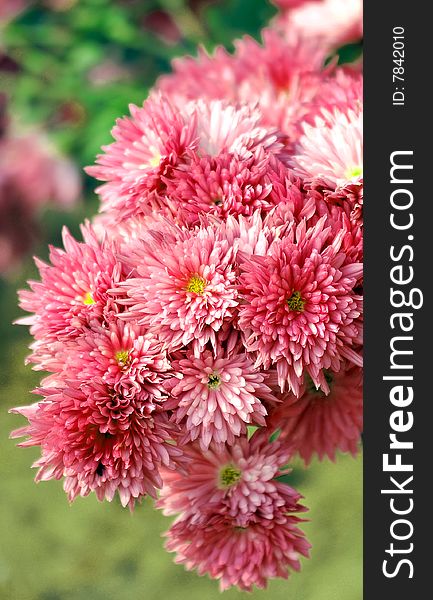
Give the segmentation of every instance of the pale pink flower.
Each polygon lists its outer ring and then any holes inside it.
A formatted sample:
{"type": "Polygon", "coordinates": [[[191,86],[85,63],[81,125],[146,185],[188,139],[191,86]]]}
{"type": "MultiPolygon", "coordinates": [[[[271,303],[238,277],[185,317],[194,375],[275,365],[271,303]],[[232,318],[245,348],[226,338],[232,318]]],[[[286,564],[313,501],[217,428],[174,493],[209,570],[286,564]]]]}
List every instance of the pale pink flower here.
{"type": "MultiPolygon", "coordinates": [[[[363,35],[363,0],[312,0],[307,2],[297,2],[297,6],[285,11],[274,20],[273,25],[282,34],[290,37],[295,34],[305,41],[315,40],[324,48],[330,51],[350,42],[359,41],[363,35]]],[[[287,0],[278,0],[279,4],[287,3],[287,0]]]]}
{"type": "Polygon", "coordinates": [[[172,177],[166,181],[167,187],[167,194],[163,205],[168,206],[178,222],[184,222],[190,226],[200,224],[203,214],[212,215],[223,220],[229,215],[250,215],[259,210],[263,216],[282,203],[293,205],[293,210],[300,213],[303,209],[304,199],[299,178],[277,158],[261,149],[250,157],[242,159],[230,153],[220,154],[217,158],[207,157],[195,157],[188,166],[182,166],[173,171],[172,177]]]}
{"type": "Polygon", "coordinates": [[[196,124],[193,119],[188,123],[163,97],[151,96],[146,100],[141,108],[134,105],[129,105],[131,116],[118,119],[111,133],[116,141],[102,149],[106,152],[97,157],[97,165],[85,169],[89,174],[107,183],[97,189],[101,196],[102,204],[101,209],[107,211],[120,211],[122,218],[145,211],[154,194],[164,187],[161,181],[161,176],[169,171],[171,167],[184,157],[187,149],[194,149],[197,144],[196,124]]]}
{"type": "Polygon", "coordinates": [[[13,432],[12,437],[29,437],[20,446],[41,446],[41,457],[33,465],[39,468],[36,481],[65,478],[64,487],[70,501],[94,491],[99,500],[112,500],[117,490],[123,506],[129,505],[132,509],[135,502],[147,494],[156,496],[156,488],[163,486],[159,470],[162,465],[175,469],[181,452],[170,442],[175,434],[174,426],[168,423],[166,414],[157,411],[152,403],[138,395],[127,398],[95,378],[90,385],[69,382],[66,388],[49,387],[38,391],[45,399],[28,407],[14,408],[12,412],[25,416],[30,424],[13,432]]]}
{"type": "Polygon", "coordinates": [[[328,395],[318,388],[307,377],[301,397],[297,398],[294,394],[288,393],[281,396],[282,402],[272,414],[268,424],[269,429],[279,429],[281,433],[278,439],[296,449],[307,465],[311,460],[312,456],[316,455],[321,459],[326,456],[334,460],[336,451],[349,452],[354,455],[358,452],[363,419],[362,370],[358,367],[345,367],[338,372],[326,371],[325,376],[329,389],[328,395]]]}
{"type": "Polygon", "coordinates": [[[40,273],[41,281],[29,281],[31,290],[22,290],[19,294],[21,308],[34,314],[17,320],[21,324],[30,325],[30,332],[38,342],[46,343],[70,339],[79,335],[90,322],[104,323],[118,310],[108,291],[122,280],[122,266],[117,257],[111,244],[106,240],[100,243],[96,239],[92,230],[88,227],[82,227],[84,242],[77,242],[65,228],[63,232],[63,242],[65,250],[50,248],[50,265],[36,258],[36,264],[40,273]]]}
{"type": "Polygon", "coordinates": [[[241,266],[242,272],[239,279],[240,304],[239,313],[239,327],[244,332],[246,349],[257,354],[256,366],[262,366],[267,369],[275,363],[282,391],[286,386],[299,396],[303,375],[307,372],[316,385],[324,385],[320,375],[322,369],[339,370],[342,359],[346,358],[360,365],[362,360],[352,347],[359,338],[359,320],[362,310],[361,298],[356,292],[355,288],[362,274],[362,265],[358,263],[348,263],[341,246],[346,231],[340,230],[336,236],[331,235],[331,227],[325,227],[327,217],[322,217],[315,226],[307,229],[304,221],[289,230],[283,239],[275,239],[266,256],[248,256],[241,266]]]}
{"type": "Polygon", "coordinates": [[[355,110],[347,109],[342,111],[337,108],[331,112],[325,109],[315,117],[314,124],[304,123],[304,133],[299,139],[292,161],[295,171],[309,182],[319,182],[322,187],[333,190],[352,184],[362,185],[363,171],[363,113],[357,106],[355,110]]]}
{"type": "Polygon", "coordinates": [[[270,389],[264,382],[265,377],[253,367],[253,362],[244,354],[236,354],[228,358],[221,346],[216,354],[205,349],[197,358],[190,350],[182,359],[173,361],[172,365],[180,380],[171,390],[171,398],[166,404],[166,409],[174,409],[174,419],[182,428],[181,443],[197,440],[203,449],[208,449],[210,442],[234,444],[237,437],[247,433],[247,424],[264,425],[267,412],[264,402],[275,402],[270,389]]]}
{"type": "Polygon", "coordinates": [[[180,230],[177,239],[170,235],[166,236],[155,232],[153,240],[143,241],[136,249],[135,260],[137,275],[128,279],[118,287],[118,292],[128,295],[117,302],[126,305],[126,311],[120,317],[146,326],[171,351],[193,342],[198,353],[208,341],[215,347],[217,333],[225,322],[231,322],[234,317],[234,310],[237,305],[237,292],[235,282],[235,274],[232,264],[234,257],[234,250],[227,241],[210,226],[190,232],[180,230]]]}

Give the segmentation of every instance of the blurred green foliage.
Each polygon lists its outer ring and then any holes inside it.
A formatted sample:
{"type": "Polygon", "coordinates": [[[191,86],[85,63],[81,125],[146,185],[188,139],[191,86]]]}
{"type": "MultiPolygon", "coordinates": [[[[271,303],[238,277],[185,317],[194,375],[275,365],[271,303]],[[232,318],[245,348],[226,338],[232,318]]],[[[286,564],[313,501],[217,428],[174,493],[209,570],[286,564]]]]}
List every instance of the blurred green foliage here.
{"type": "MultiPolygon", "coordinates": [[[[231,50],[233,40],[246,33],[259,39],[261,29],[276,10],[265,0],[228,0],[203,2],[186,0],[47,0],[35,3],[0,32],[0,53],[8,58],[8,69],[0,71],[0,86],[10,97],[13,116],[19,123],[45,128],[63,151],[74,159],[79,168],[92,163],[101,145],[110,141],[110,130],[116,117],[126,113],[129,102],[141,103],[158,75],[169,70],[172,57],[194,52],[199,43],[210,49],[221,43],[231,50]],[[178,40],[169,43],[145,23],[154,12],[166,11],[178,28],[178,40]]],[[[10,325],[19,315],[15,289],[23,287],[27,278],[36,276],[34,266],[29,258],[21,272],[0,283],[0,333],[3,341],[0,365],[1,410],[0,421],[0,600],[163,600],[196,600],[220,598],[217,584],[173,564],[172,557],[164,551],[160,535],[170,523],[146,501],[132,516],[116,502],[99,504],[94,497],[78,500],[69,508],[59,481],[35,486],[29,466],[38,454],[36,449],[18,450],[8,432],[24,424],[21,418],[7,414],[8,408],[34,401],[29,391],[37,385],[41,376],[23,365],[30,338],[24,328],[10,325]]],[[[312,560],[304,562],[302,573],[293,575],[290,581],[273,581],[268,590],[251,594],[254,598],[306,600],[360,600],[362,582],[362,462],[341,456],[336,463],[314,464],[307,472],[299,463],[288,479],[305,495],[311,521],[303,525],[313,545],[312,560]]],[[[43,212],[41,243],[34,253],[47,258],[47,241],[59,245],[62,222],[77,235],[79,222],[96,211],[95,183],[86,178],[85,201],[71,213],[43,212]]],[[[229,599],[243,597],[239,591],[228,591],[223,597],[229,599]]],[[[347,60],[345,52],[358,52],[360,47],[344,50],[339,60],[347,60]]]]}

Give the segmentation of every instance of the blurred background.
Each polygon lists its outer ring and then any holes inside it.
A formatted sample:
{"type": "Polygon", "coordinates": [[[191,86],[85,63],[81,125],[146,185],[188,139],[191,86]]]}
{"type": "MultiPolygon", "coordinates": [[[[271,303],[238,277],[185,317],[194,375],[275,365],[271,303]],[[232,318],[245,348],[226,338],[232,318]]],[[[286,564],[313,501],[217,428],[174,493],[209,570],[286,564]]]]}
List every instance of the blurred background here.
{"type": "MultiPolygon", "coordinates": [[[[37,449],[19,450],[8,437],[11,430],[23,425],[21,418],[7,414],[8,408],[33,402],[30,390],[38,384],[41,376],[23,365],[30,338],[25,328],[11,324],[20,315],[15,292],[36,274],[31,255],[47,258],[47,243],[60,244],[61,225],[66,224],[76,236],[79,223],[96,212],[95,182],[84,174],[83,167],[92,163],[101,145],[110,142],[110,130],[116,117],[126,114],[129,102],[141,104],[158,75],[169,71],[171,58],[195,53],[198,43],[210,51],[219,43],[233,50],[232,40],[246,34],[259,39],[261,30],[277,10],[265,0],[47,0],[39,2],[0,0],[0,348],[0,600],[161,600],[171,596],[174,600],[219,599],[218,583],[185,571],[164,551],[162,535],[170,521],[152,509],[151,501],[143,503],[132,515],[117,502],[100,504],[92,495],[69,506],[60,481],[35,485],[30,465],[38,456],[37,449]]],[[[313,600],[359,600],[362,595],[362,460],[342,456],[334,463],[313,464],[307,471],[295,463],[290,482],[304,494],[311,521],[304,526],[313,547],[311,560],[303,562],[303,570],[286,581],[273,581],[268,590],[252,592],[254,598],[313,600]]],[[[355,48],[345,47],[339,60],[349,59],[355,48]]],[[[229,590],[223,598],[240,598],[243,593],[229,590]]]]}

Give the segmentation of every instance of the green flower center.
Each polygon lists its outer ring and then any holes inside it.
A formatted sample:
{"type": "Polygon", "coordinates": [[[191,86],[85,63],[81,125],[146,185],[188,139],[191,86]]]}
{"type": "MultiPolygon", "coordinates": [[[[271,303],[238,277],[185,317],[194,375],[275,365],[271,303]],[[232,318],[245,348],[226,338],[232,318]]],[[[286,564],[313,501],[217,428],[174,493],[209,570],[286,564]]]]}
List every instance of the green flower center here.
{"type": "Polygon", "coordinates": [[[186,288],[187,292],[194,293],[198,295],[202,295],[204,293],[206,285],[206,280],[201,277],[197,275],[193,275],[189,280],[186,288]]]}
{"type": "Polygon", "coordinates": [[[220,386],[221,380],[220,376],[216,373],[212,373],[208,378],[208,382],[207,384],[209,389],[216,389],[220,386]]]}
{"type": "Polygon", "coordinates": [[[129,360],[129,351],[127,350],[120,350],[115,353],[115,358],[120,367],[124,367],[128,364],[129,360]]]}
{"type": "Polygon", "coordinates": [[[235,484],[240,480],[241,476],[241,470],[232,465],[227,465],[222,468],[219,475],[220,483],[222,487],[229,487],[235,484]]]}
{"type": "Polygon", "coordinates": [[[92,292],[88,292],[84,295],[83,299],[83,303],[86,305],[94,305],[95,303],[95,301],[91,293],[92,292]]]}
{"type": "Polygon", "coordinates": [[[287,301],[287,304],[290,310],[293,311],[299,312],[303,312],[305,303],[305,301],[302,297],[300,292],[298,291],[294,291],[291,296],[287,301]]]}
{"type": "Polygon", "coordinates": [[[348,169],[347,170],[345,174],[346,179],[348,179],[348,180],[357,178],[363,175],[363,170],[362,166],[355,166],[348,169]]]}

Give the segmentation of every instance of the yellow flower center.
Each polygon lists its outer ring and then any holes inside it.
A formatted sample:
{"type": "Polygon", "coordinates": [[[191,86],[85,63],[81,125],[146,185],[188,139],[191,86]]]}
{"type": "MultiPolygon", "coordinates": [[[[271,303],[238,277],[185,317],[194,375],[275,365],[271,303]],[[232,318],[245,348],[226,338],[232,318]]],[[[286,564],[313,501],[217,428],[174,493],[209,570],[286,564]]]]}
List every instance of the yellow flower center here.
{"type": "Polygon", "coordinates": [[[124,367],[128,364],[129,360],[129,351],[127,350],[120,350],[115,353],[115,358],[120,367],[124,367]]]}
{"type": "Polygon", "coordinates": [[[83,303],[86,305],[94,305],[95,303],[95,301],[91,293],[92,292],[88,292],[84,295],[83,299],[83,303]]]}
{"type": "Polygon", "coordinates": [[[241,470],[237,468],[233,465],[227,465],[222,468],[219,474],[219,478],[221,487],[229,487],[237,483],[240,479],[242,474],[241,470]]]}
{"type": "Polygon", "coordinates": [[[201,277],[197,275],[193,275],[189,280],[186,288],[187,292],[194,293],[198,295],[202,295],[204,293],[206,285],[206,281],[201,277]]]}
{"type": "Polygon", "coordinates": [[[161,159],[161,154],[157,152],[154,155],[149,161],[149,165],[153,168],[155,168],[159,166],[161,159]]]}
{"type": "Polygon", "coordinates": [[[346,179],[348,180],[355,179],[362,176],[363,174],[363,167],[361,166],[354,166],[352,167],[347,169],[345,175],[346,179]]]}
{"type": "Polygon", "coordinates": [[[305,301],[302,297],[300,292],[298,291],[294,291],[291,296],[287,301],[288,308],[292,311],[299,312],[303,312],[305,303],[305,301]]]}

